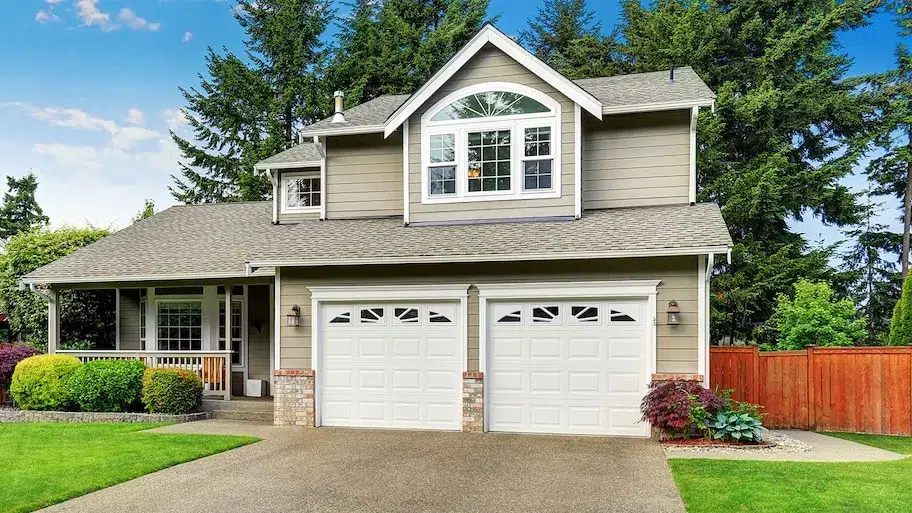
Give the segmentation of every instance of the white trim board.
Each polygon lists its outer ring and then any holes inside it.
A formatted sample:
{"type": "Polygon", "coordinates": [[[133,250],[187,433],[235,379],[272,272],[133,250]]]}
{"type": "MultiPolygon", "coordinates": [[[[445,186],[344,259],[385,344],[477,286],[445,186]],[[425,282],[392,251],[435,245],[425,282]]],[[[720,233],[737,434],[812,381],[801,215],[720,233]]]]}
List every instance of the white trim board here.
{"type": "Polygon", "coordinates": [[[390,116],[384,126],[384,137],[388,137],[476,54],[489,42],[514,59],[531,72],[536,75],[597,118],[602,119],[603,104],[581,87],[565,77],[530,53],[491,24],[489,22],[439,70],[390,116]]]}
{"type": "Polygon", "coordinates": [[[385,301],[408,300],[433,300],[437,299],[454,300],[467,296],[470,284],[422,285],[397,285],[365,286],[312,286],[307,288],[311,291],[312,299],[325,302],[330,301],[385,301]]]}
{"type": "Polygon", "coordinates": [[[322,161],[299,161],[295,162],[274,163],[256,164],[254,167],[255,170],[264,171],[294,168],[300,168],[319,167],[321,162],[322,161]]]}

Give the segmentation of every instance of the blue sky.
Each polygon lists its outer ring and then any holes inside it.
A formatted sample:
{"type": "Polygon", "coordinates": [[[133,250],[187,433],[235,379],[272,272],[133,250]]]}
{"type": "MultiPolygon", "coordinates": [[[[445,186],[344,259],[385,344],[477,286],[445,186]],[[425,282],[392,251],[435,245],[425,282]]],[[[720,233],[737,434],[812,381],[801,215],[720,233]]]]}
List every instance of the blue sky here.
{"type": "MultiPolygon", "coordinates": [[[[185,134],[186,127],[177,110],[183,103],[178,86],[196,86],[207,46],[241,49],[242,33],[232,15],[233,0],[2,0],[5,6],[0,22],[0,156],[0,175],[22,175],[31,169],[40,179],[38,199],[55,226],[91,224],[95,226],[117,228],[127,225],[146,197],[154,200],[159,209],[174,203],[167,189],[180,157],[167,134],[169,127],[185,134]]],[[[855,61],[853,73],[875,72],[890,68],[898,35],[888,16],[879,16],[870,27],[840,36],[840,42],[855,61]]],[[[492,0],[490,14],[500,15],[499,28],[512,35],[519,32],[542,0],[492,0]]],[[[617,2],[590,2],[606,30],[617,23],[619,8],[617,2]]],[[[810,239],[839,237],[837,232],[812,221],[797,225],[810,239]]],[[[846,181],[854,187],[862,187],[863,180],[855,176],[846,181]]],[[[896,216],[892,211],[884,216],[891,221],[896,216]]]]}

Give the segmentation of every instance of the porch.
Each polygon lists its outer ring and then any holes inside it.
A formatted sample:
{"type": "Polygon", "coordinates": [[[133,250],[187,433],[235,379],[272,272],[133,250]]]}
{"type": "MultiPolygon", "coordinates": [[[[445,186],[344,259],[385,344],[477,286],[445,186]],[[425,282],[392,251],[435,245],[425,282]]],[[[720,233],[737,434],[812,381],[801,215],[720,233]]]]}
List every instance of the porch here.
{"type": "Polygon", "coordinates": [[[205,398],[228,401],[233,397],[269,397],[272,393],[272,369],[274,365],[274,297],[272,281],[245,280],[240,283],[185,283],[114,284],[106,287],[92,286],[91,290],[110,290],[114,295],[114,329],[106,348],[65,349],[61,342],[61,288],[50,288],[46,295],[49,305],[48,352],[71,355],[84,362],[117,359],[139,359],[148,367],[183,369],[197,374],[203,382],[205,398]]]}

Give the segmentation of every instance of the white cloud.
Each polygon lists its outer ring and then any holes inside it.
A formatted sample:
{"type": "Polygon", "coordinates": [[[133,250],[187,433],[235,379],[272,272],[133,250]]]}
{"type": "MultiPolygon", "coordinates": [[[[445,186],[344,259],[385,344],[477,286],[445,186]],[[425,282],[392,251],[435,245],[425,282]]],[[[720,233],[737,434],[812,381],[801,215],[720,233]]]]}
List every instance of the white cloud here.
{"type": "Polygon", "coordinates": [[[175,108],[167,109],[162,113],[164,117],[169,130],[177,132],[187,126],[189,122],[186,116],[181,109],[175,108]]]}
{"type": "Polygon", "coordinates": [[[73,167],[89,169],[98,169],[101,163],[98,162],[99,152],[96,148],[89,146],[82,146],[58,143],[39,143],[34,145],[32,149],[35,153],[52,156],[58,164],[68,167],[73,167]]]}
{"type": "MultiPolygon", "coordinates": [[[[121,151],[128,151],[139,143],[161,137],[159,132],[139,126],[121,126],[114,121],[93,116],[79,109],[52,107],[39,107],[20,102],[13,102],[5,105],[21,109],[33,118],[45,121],[51,125],[86,130],[96,132],[107,132],[110,136],[110,146],[121,151]]],[[[135,110],[142,116],[142,112],[137,109],[130,109],[131,113],[135,110]]]]}
{"type": "Polygon", "coordinates": [[[105,12],[101,11],[97,4],[100,0],[76,0],[75,5],[77,10],[77,14],[86,26],[97,26],[103,31],[107,32],[117,30],[121,26],[111,23],[110,14],[105,12]]]}
{"type": "Polygon", "coordinates": [[[185,44],[186,43],[192,40],[193,34],[190,32],[188,31],[184,33],[182,40],[185,44]]]}
{"type": "Polygon", "coordinates": [[[127,122],[134,125],[141,125],[145,124],[145,117],[143,111],[137,108],[129,108],[127,114],[127,122]]]}
{"type": "Polygon", "coordinates": [[[122,8],[119,13],[119,20],[134,30],[139,30],[158,31],[162,25],[157,22],[151,22],[137,15],[132,9],[126,8],[122,8]]]}
{"type": "Polygon", "coordinates": [[[63,2],[65,0],[46,0],[46,3],[51,5],[55,5],[63,2]]]}
{"type": "Polygon", "coordinates": [[[44,10],[42,9],[37,12],[35,16],[35,21],[42,23],[47,23],[52,22],[59,21],[60,18],[56,14],[49,10],[44,10]]]}

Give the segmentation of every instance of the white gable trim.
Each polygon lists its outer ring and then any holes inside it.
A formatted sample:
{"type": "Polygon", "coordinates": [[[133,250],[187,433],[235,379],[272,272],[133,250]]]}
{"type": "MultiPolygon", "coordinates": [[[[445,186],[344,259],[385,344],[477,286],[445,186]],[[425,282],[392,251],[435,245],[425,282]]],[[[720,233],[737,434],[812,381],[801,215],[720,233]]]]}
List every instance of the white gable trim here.
{"type": "Polygon", "coordinates": [[[476,54],[489,42],[508,55],[594,116],[601,120],[603,107],[602,103],[579,86],[544,63],[493,26],[489,24],[484,27],[446,64],[388,118],[384,130],[384,137],[388,137],[476,54]]]}

